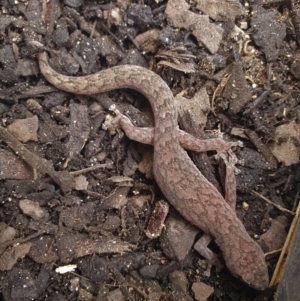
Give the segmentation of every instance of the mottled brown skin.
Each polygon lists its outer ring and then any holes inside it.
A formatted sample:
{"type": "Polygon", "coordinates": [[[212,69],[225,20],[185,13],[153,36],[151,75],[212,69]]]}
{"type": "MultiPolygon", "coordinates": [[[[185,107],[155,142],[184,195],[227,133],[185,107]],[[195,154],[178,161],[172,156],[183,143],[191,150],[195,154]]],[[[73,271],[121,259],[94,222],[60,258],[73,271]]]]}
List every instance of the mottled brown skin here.
{"type": "Polygon", "coordinates": [[[77,94],[93,94],[105,92],[117,89],[128,88],[136,90],[145,96],[151,104],[155,119],[154,137],[152,142],[154,146],[154,158],[153,173],[158,185],[167,199],[184,218],[201,229],[213,238],[222,251],[226,265],[233,275],[239,277],[246,283],[256,289],[261,290],[267,288],[269,281],[267,267],[263,253],[258,245],[250,238],[243,225],[234,212],[214,186],[201,174],[179,143],[176,111],[172,92],[164,81],[157,75],[149,70],[138,66],[124,65],[111,68],[95,74],[76,78],[62,75],[54,71],[49,65],[46,52],[39,55],[40,70],[45,78],[58,89],[77,94]]]}

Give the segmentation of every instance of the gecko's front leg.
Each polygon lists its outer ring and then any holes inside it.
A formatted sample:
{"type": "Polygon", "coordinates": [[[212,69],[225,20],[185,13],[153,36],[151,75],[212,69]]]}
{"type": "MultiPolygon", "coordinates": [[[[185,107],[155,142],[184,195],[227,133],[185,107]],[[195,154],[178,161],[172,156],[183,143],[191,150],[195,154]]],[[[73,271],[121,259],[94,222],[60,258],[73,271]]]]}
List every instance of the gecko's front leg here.
{"type": "MultiPolygon", "coordinates": [[[[217,157],[221,157],[228,152],[230,152],[235,156],[231,151],[231,148],[237,146],[242,147],[243,145],[242,141],[232,142],[228,142],[221,138],[199,139],[179,129],[178,128],[177,133],[178,140],[180,144],[184,149],[193,151],[198,152],[217,151],[217,157]]],[[[115,130],[119,128],[123,130],[128,138],[144,144],[152,145],[153,147],[154,141],[154,128],[144,127],[138,127],[134,126],[129,118],[123,114],[117,109],[115,105],[113,105],[108,109],[114,112],[116,118],[109,118],[105,121],[103,125],[103,129],[108,130],[115,130]]],[[[226,166],[230,167],[234,161],[233,159],[231,162],[226,163],[226,166]]]]}

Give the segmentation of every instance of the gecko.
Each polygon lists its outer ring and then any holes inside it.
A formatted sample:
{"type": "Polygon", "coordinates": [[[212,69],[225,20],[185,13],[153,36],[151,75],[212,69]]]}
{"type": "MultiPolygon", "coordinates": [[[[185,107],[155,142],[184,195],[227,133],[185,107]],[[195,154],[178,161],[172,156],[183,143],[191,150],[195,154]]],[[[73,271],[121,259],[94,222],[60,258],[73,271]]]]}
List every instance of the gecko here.
{"type": "MultiPolygon", "coordinates": [[[[63,75],[57,72],[49,65],[47,52],[41,52],[38,57],[40,70],[47,81],[57,88],[74,94],[89,95],[106,92],[113,90],[126,88],[136,90],[145,96],[152,107],[155,125],[153,129],[135,127],[126,116],[122,115],[113,105],[111,109],[116,113],[116,122],[129,138],[144,143],[153,145],[154,150],[153,165],[153,175],[162,192],[171,205],[188,221],[203,231],[204,234],[196,244],[196,250],[208,260],[213,261],[214,253],[206,247],[212,238],[216,242],[222,253],[226,266],[231,273],[253,288],[259,290],[267,289],[269,282],[269,278],[267,266],[263,252],[257,243],[250,237],[242,223],[235,213],[235,202],[234,197],[228,202],[220,193],[202,174],[189,157],[185,149],[200,151],[216,150],[225,159],[225,154],[235,143],[226,142],[220,138],[200,140],[178,129],[177,116],[173,93],[163,79],[155,73],[143,67],[132,65],[123,65],[114,67],[89,75],[77,77],[63,75]]],[[[232,176],[226,176],[227,194],[235,194],[235,184],[233,169],[234,162],[228,159],[226,169],[232,176]]]]}

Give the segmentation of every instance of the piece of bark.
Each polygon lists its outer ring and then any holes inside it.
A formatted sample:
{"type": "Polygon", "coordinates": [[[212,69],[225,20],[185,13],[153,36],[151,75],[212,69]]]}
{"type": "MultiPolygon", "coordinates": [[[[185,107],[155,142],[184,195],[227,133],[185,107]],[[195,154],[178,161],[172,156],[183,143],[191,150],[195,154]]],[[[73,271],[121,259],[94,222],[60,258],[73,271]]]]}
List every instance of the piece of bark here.
{"type": "Polygon", "coordinates": [[[210,23],[208,16],[197,14],[189,10],[190,6],[185,0],[169,0],[165,12],[166,17],[169,24],[174,27],[179,28],[184,28],[187,30],[192,30],[193,35],[194,35],[199,43],[203,43],[209,51],[213,54],[217,52],[222,38],[223,29],[214,24],[210,23]]]}
{"type": "Polygon", "coordinates": [[[230,77],[227,82],[223,92],[222,96],[229,100],[230,105],[229,106],[229,114],[237,114],[245,105],[248,102],[252,99],[252,96],[247,82],[244,74],[242,62],[234,62],[231,67],[230,73],[230,77]]]}

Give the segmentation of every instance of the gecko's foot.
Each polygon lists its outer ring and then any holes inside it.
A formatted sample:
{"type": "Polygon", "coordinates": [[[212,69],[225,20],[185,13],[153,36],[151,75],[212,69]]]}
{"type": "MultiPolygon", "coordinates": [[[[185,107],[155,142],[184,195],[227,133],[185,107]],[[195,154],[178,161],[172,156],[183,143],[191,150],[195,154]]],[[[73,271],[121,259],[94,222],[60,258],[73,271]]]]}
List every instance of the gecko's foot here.
{"type": "Polygon", "coordinates": [[[117,109],[115,104],[114,104],[109,107],[109,111],[111,111],[116,115],[114,116],[108,113],[102,126],[102,127],[104,130],[108,130],[113,134],[115,134],[116,133],[118,129],[122,129],[122,123],[130,123],[131,125],[131,122],[128,117],[124,115],[117,109]]]}
{"type": "Polygon", "coordinates": [[[221,148],[217,150],[217,155],[220,155],[224,153],[224,154],[228,154],[229,157],[235,157],[234,153],[233,152],[232,148],[237,147],[242,147],[244,146],[242,141],[230,142],[228,142],[224,141],[225,144],[223,148],[221,150],[221,148]]]}
{"type": "Polygon", "coordinates": [[[102,129],[110,131],[113,136],[116,133],[117,129],[121,128],[120,127],[120,118],[118,116],[114,116],[110,114],[107,114],[105,118],[105,120],[102,126],[102,129]]]}
{"type": "Polygon", "coordinates": [[[211,270],[215,265],[216,270],[220,271],[221,270],[225,267],[221,264],[221,262],[216,254],[214,254],[214,256],[211,260],[209,259],[199,259],[200,265],[203,271],[203,275],[207,277],[210,277],[211,275],[211,270]]]}
{"type": "Polygon", "coordinates": [[[205,259],[202,260],[202,259],[199,260],[200,264],[200,265],[203,271],[203,275],[207,277],[210,277],[211,275],[211,270],[213,265],[205,259]]]}
{"type": "MultiPolygon", "coordinates": [[[[194,244],[194,249],[201,255],[205,258],[205,261],[204,261],[206,268],[204,268],[204,275],[209,277],[212,266],[216,266],[219,270],[222,266],[218,257],[212,250],[208,248],[209,243],[212,241],[212,237],[208,234],[204,233],[200,239],[194,244]]],[[[203,262],[202,260],[199,262],[203,262]]],[[[201,266],[205,266],[203,265],[201,264],[201,266]]]]}
{"type": "Polygon", "coordinates": [[[115,104],[112,104],[108,109],[108,110],[113,112],[116,116],[121,115],[123,115],[121,113],[117,108],[115,104]]]}
{"type": "Polygon", "coordinates": [[[239,140],[235,142],[229,142],[230,147],[238,147],[236,146],[240,147],[244,147],[243,142],[239,140]]]}
{"type": "Polygon", "coordinates": [[[234,153],[231,148],[234,147],[238,146],[239,147],[243,147],[243,143],[240,141],[236,141],[238,142],[228,142],[227,147],[228,145],[228,148],[224,150],[220,151],[217,151],[217,153],[215,156],[215,157],[217,160],[222,159],[227,167],[231,168],[233,169],[235,174],[239,174],[240,172],[240,170],[234,165],[238,164],[243,165],[244,163],[244,161],[243,160],[239,160],[234,153]]]}

